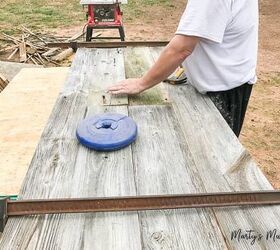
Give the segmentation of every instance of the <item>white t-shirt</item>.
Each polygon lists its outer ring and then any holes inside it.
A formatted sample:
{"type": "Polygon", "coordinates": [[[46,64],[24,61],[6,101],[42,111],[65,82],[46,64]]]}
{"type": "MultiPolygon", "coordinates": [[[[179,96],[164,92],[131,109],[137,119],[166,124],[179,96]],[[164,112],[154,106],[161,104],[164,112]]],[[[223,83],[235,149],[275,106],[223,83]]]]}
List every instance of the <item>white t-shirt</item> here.
{"type": "Polygon", "coordinates": [[[197,36],[202,38],[190,56],[183,63],[189,81],[199,92],[204,93],[208,91],[219,91],[228,90],[239,86],[247,82],[252,83],[256,83],[256,70],[258,42],[258,0],[189,0],[185,11],[179,24],[176,34],[193,36],[197,36]]]}

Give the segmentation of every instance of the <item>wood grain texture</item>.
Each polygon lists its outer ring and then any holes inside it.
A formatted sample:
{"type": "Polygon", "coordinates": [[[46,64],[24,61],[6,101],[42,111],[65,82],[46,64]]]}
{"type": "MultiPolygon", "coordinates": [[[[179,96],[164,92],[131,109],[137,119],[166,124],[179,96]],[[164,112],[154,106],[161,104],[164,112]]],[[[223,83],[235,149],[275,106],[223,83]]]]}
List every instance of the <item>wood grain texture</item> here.
{"type": "Polygon", "coordinates": [[[106,93],[106,89],[112,84],[122,80],[124,76],[124,72],[120,68],[124,68],[124,58],[122,49],[106,49],[102,50],[86,49],[80,49],[81,53],[77,53],[75,56],[75,62],[71,67],[72,71],[69,82],[62,91],[63,96],[72,95],[70,94],[81,92],[87,95],[94,95],[94,98],[96,98],[96,102],[101,105],[128,105],[128,100],[127,96],[111,96],[106,93]],[[90,53],[86,53],[85,51],[90,51],[90,53]],[[98,77],[94,78],[97,73],[98,77]]]}
{"type": "MultiPolygon", "coordinates": [[[[125,49],[124,57],[125,55],[125,62],[126,78],[137,78],[143,76],[150,68],[154,63],[154,59],[150,52],[150,48],[146,47],[129,47],[125,49]]],[[[168,97],[161,83],[153,88],[146,91],[138,95],[129,97],[129,105],[155,105],[164,104],[168,102],[168,97]]]]}
{"type": "MultiPolygon", "coordinates": [[[[20,194],[20,198],[52,198],[169,194],[266,189],[273,189],[269,183],[225,122],[211,101],[198,93],[190,85],[178,86],[162,85],[153,91],[160,92],[160,96],[167,91],[173,104],[158,102],[153,93],[148,97],[129,103],[134,105],[127,108],[127,96],[117,99],[103,98],[104,89],[110,84],[124,79],[125,75],[123,50],[113,49],[79,49],[64,87],[61,91],[37,148],[20,194]],[[102,153],[91,151],[79,145],[75,137],[75,131],[78,124],[84,117],[105,112],[117,112],[130,115],[139,125],[139,135],[137,140],[132,146],[116,152],[102,153]]],[[[272,230],[280,225],[279,206],[263,207],[196,209],[182,209],[178,210],[113,213],[53,215],[21,217],[9,219],[0,245],[0,249],[253,249],[280,249],[280,241],[266,240],[256,241],[252,247],[250,240],[230,240],[231,232],[240,229],[244,231],[251,229],[266,236],[267,231],[272,230]]],[[[154,63],[162,48],[127,48],[125,53],[126,67],[126,77],[138,77],[154,63]]]]}
{"type": "MultiPolygon", "coordinates": [[[[264,190],[269,190],[273,188],[246,150],[241,144],[210,99],[206,96],[200,94],[192,87],[188,85],[178,86],[166,85],[170,98],[181,127],[184,132],[189,151],[195,163],[190,170],[197,173],[200,177],[205,188],[206,192],[264,190]]],[[[279,249],[280,241],[266,240],[266,235],[270,230],[279,229],[280,221],[280,206],[272,206],[268,207],[224,208],[215,208],[214,212],[227,243],[228,247],[234,249],[252,249],[251,240],[242,240],[239,242],[236,240],[231,241],[231,232],[241,229],[243,233],[247,230],[254,229],[254,235],[263,234],[263,239],[255,243],[252,247],[262,249],[279,249]]],[[[151,50],[155,60],[161,51],[161,48],[155,48],[151,50]]]]}
{"type": "Polygon", "coordinates": [[[19,46],[19,50],[20,62],[25,62],[27,59],[26,47],[26,43],[24,41],[20,43],[19,46]]]}
{"type": "MultiPolygon", "coordinates": [[[[170,96],[173,101],[173,106],[178,117],[193,159],[196,162],[194,171],[198,171],[207,192],[231,191],[266,190],[272,189],[272,187],[230,129],[210,99],[202,96],[194,90],[191,86],[177,87],[169,86],[170,96]]],[[[280,223],[280,206],[272,206],[268,207],[220,208],[213,209],[217,219],[228,245],[234,249],[251,249],[251,241],[242,240],[238,243],[237,240],[231,240],[231,233],[235,230],[242,229],[242,231],[252,229],[256,234],[261,233],[265,237],[267,232],[279,227],[280,223]]],[[[253,245],[263,249],[279,249],[280,242],[263,239],[253,245]]]]}
{"type": "Polygon", "coordinates": [[[7,86],[9,82],[7,78],[2,74],[0,72],[0,92],[2,92],[6,86],[7,86]]]}
{"type": "MultiPolygon", "coordinates": [[[[133,161],[138,195],[177,194],[204,192],[203,187],[198,184],[197,177],[193,178],[189,170],[190,166],[194,164],[190,157],[187,157],[186,144],[185,140],[172,107],[168,106],[131,106],[129,109],[130,116],[138,123],[139,133],[137,143],[133,144],[133,161]]],[[[140,214],[143,244],[145,249],[224,249],[226,246],[212,211],[208,209],[181,209],[181,210],[142,212],[140,214]]]]}
{"type": "Polygon", "coordinates": [[[74,50],[71,48],[67,48],[69,49],[64,50],[58,54],[52,57],[51,59],[57,62],[60,62],[68,58],[74,54],[74,50]]]}
{"type": "MultiPolygon", "coordinates": [[[[124,150],[107,154],[91,151],[79,145],[75,137],[75,131],[78,124],[85,116],[106,111],[116,111],[127,115],[127,107],[108,107],[100,106],[90,94],[94,90],[101,87],[100,77],[105,82],[124,79],[124,65],[120,63],[116,66],[111,62],[118,59],[118,50],[79,50],[70,72],[65,86],[60,94],[40,141],[25,179],[20,195],[20,199],[28,198],[88,197],[122,195],[135,195],[135,185],[133,173],[131,151],[129,147],[124,150]],[[104,67],[94,62],[100,58],[104,67]]],[[[10,218],[4,232],[0,245],[0,249],[123,249],[127,247],[131,249],[141,249],[141,241],[137,213],[101,213],[99,214],[79,214],[73,215],[69,214],[37,216],[10,218]]]]}

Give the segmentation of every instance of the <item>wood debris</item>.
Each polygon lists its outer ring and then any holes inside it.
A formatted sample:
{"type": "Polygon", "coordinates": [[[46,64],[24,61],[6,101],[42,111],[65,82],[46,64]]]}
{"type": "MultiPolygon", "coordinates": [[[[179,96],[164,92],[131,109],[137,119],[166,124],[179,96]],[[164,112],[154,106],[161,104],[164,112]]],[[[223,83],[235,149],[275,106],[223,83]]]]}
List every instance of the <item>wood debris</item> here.
{"type": "Polygon", "coordinates": [[[5,76],[0,73],[0,92],[4,90],[4,88],[8,85],[9,81],[8,80],[5,76]]]}
{"type": "Polygon", "coordinates": [[[19,45],[20,61],[20,62],[24,62],[28,59],[27,58],[26,44],[25,41],[24,37],[22,34],[22,41],[19,45]]]}
{"type": "Polygon", "coordinates": [[[53,60],[57,62],[60,62],[64,60],[72,55],[73,55],[74,52],[72,48],[70,48],[63,50],[63,51],[56,55],[52,57],[53,60]]]}
{"type": "Polygon", "coordinates": [[[0,46],[0,54],[5,55],[4,59],[15,62],[28,63],[39,65],[50,66],[59,65],[59,63],[71,56],[75,52],[71,49],[62,50],[59,48],[49,48],[46,43],[53,42],[65,42],[74,41],[78,39],[84,35],[84,33],[80,32],[76,34],[71,38],[59,37],[52,36],[52,35],[34,32],[22,25],[20,29],[21,33],[20,37],[16,36],[13,36],[5,33],[1,33],[0,40],[6,44],[2,49],[0,46]]]}

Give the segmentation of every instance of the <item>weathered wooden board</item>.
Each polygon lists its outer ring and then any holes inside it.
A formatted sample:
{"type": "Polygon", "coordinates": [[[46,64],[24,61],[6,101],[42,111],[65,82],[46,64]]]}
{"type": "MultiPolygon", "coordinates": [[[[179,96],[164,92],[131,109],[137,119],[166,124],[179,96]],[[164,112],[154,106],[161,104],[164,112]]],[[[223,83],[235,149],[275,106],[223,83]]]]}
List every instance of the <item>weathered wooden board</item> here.
{"type": "Polygon", "coordinates": [[[8,80],[4,75],[0,73],[0,94],[8,84],[10,82],[8,80]]]}
{"type": "MultiPolygon", "coordinates": [[[[177,86],[166,85],[173,106],[179,121],[180,126],[184,132],[187,147],[195,164],[190,166],[190,171],[196,172],[201,178],[206,192],[210,192],[262,190],[268,190],[273,189],[271,185],[248,153],[240,143],[212,102],[209,98],[198,93],[193,87],[188,85],[177,86]]],[[[253,239],[237,241],[237,239],[231,240],[231,233],[241,229],[243,234],[247,230],[254,230],[253,235],[263,234],[263,238],[260,241],[256,240],[253,247],[264,249],[280,249],[280,240],[273,241],[273,238],[266,239],[267,232],[277,229],[279,230],[280,220],[280,206],[272,206],[270,207],[232,208],[222,208],[214,209],[215,215],[229,247],[235,249],[252,249],[251,243],[253,239]]],[[[161,49],[152,49],[152,53],[156,59],[161,49]]]]}
{"type": "Polygon", "coordinates": [[[26,47],[26,43],[24,41],[20,43],[19,46],[20,62],[25,62],[27,59],[26,47]]]}
{"type": "MultiPolygon", "coordinates": [[[[131,152],[130,148],[107,155],[90,151],[80,146],[75,138],[75,132],[78,122],[89,114],[100,112],[104,109],[127,113],[127,107],[107,108],[96,104],[90,95],[91,91],[99,87],[100,74],[104,73],[102,79],[107,82],[124,79],[124,63],[119,63],[117,67],[111,62],[120,58],[120,53],[115,49],[110,50],[79,50],[75,59],[64,88],[58,98],[55,107],[44,131],[27,174],[19,198],[48,198],[71,197],[86,197],[124,195],[135,195],[135,185],[133,173],[131,152]],[[97,58],[101,60],[102,70],[98,71],[100,64],[94,63],[97,58]],[[98,57],[93,56],[98,53],[98,57]]],[[[141,249],[141,241],[137,213],[102,213],[98,214],[64,215],[31,216],[29,217],[11,218],[8,222],[0,244],[0,249],[14,249],[19,247],[23,249],[51,249],[55,248],[66,249],[113,249],[111,248],[122,249],[126,247],[130,249],[141,249]]]]}
{"type": "MultiPolygon", "coordinates": [[[[136,191],[134,177],[134,172],[132,164],[132,157],[131,146],[125,149],[120,151],[108,153],[99,153],[80,147],[76,161],[79,166],[85,168],[85,171],[76,172],[77,178],[76,177],[77,184],[80,188],[76,190],[76,197],[99,197],[136,195],[136,191]],[[87,185],[79,185],[81,180],[87,185]],[[89,189],[91,186],[92,190],[89,189]]],[[[84,216],[84,221],[80,222],[80,227],[84,229],[83,236],[84,238],[82,247],[86,249],[141,249],[142,244],[141,241],[140,227],[137,212],[124,212],[122,213],[105,213],[89,214],[84,216]]],[[[127,106],[109,106],[100,104],[99,100],[94,92],[90,91],[87,104],[86,117],[105,112],[116,112],[128,115],[127,106]]],[[[105,72],[115,70],[112,74],[105,73],[104,80],[109,82],[113,80],[118,81],[125,79],[124,64],[120,63],[117,68],[112,64],[113,69],[101,67],[95,71],[101,73],[94,75],[90,89],[94,89],[101,85],[100,78],[105,68],[105,72]]],[[[113,59],[115,50],[111,50],[110,54],[105,50],[100,50],[98,57],[108,62],[113,59]]],[[[67,233],[71,234],[71,230],[67,233]]],[[[118,54],[122,53],[120,50],[118,54]]]]}
{"type": "MultiPolygon", "coordinates": [[[[91,58],[85,56],[86,53],[76,53],[75,58],[76,64],[72,65],[71,82],[64,87],[63,92],[64,96],[70,95],[74,93],[82,92],[84,94],[89,95],[93,95],[97,103],[101,105],[128,105],[128,96],[111,96],[106,93],[107,88],[115,82],[123,80],[124,72],[118,67],[124,68],[124,58],[122,49],[115,49],[113,50],[91,50],[90,54],[91,58]],[[94,79],[94,75],[98,74],[98,78],[94,79]]],[[[82,49],[79,51],[84,51],[87,49],[82,49]]]]}
{"type": "MultiPolygon", "coordinates": [[[[174,108],[184,132],[187,143],[192,156],[195,162],[196,169],[201,177],[207,192],[230,191],[267,190],[272,188],[272,187],[250,156],[238,141],[218,112],[209,98],[203,97],[199,94],[190,86],[185,86],[175,89],[170,86],[170,96],[173,100],[174,108]]],[[[280,206],[269,207],[239,208],[214,209],[218,221],[229,246],[233,248],[251,249],[250,241],[242,241],[239,243],[235,240],[231,241],[231,233],[241,228],[243,232],[250,229],[265,236],[266,233],[279,227],[280,223],[280,206]]],[[[263,239],[253,245],[268,249],[280,249],[280,241],[267,240],[263,239]]]]}
{"type": "MultiPolygon", "coordinates": [[[[127,97],[108,99],[104,91],[107,85],[125,79],[124,57],[126,61],[126,77],[140,77],[157,58],[160,49],[144,48],[129,48],[123,56],[123,50],[113,49],[80,49],[76,56],[66,83],[57,100],[55,107],[43,133],[22,188],[20,198],[47,198],[162,194],[267,189],[272,187],[233,134],[211,101],[197,93],[191,86],[176,86],[162,85],[155,90],[162,94],[168,91],[172,104],[165,102],[147,102],[150,98],[139,99],[127,108],[127,97]],[[103,153],[94,152],[80,146],[75,138],[75,131],[79,121],[85,117],[102,112],[118,112],[132,116],[139,125],[139,137],[133,145],[117,152],[103,153]]],[[[17,248],[32,249],[211,249],[280,249],[279,241],[263,239],[252,244],[252,240],[231,240],[231,233],[235,230],[255,230],[254,235],[261,232],[264,236],[269,231],[280,226],[280,215],[279,206],[265,207],[198,209],[182,209],[174,211],[152,211],[124,213],[110,213],[36,216],[13,218],[9,219],[0,245],[0,249],[13,249],[17,248]]]]}
{"type": "Polygon", "coordinates": [[[69,69],[67,68],[37,68],[35,69],[27,68],[21,70],[15,78],[10,83],[7,87],[0,95],[0,175],[0,195],[7,195],[18,194],[29,165],[31,161],[42,132],[54,105],[59,92],[64,83],[69,69]]]}
{"type": "MultiPolygon", "coordinates": [[[[141,104],[141,106],[129,106],[129,115],[137,122],[139,129],[139,134],[137,142],[132,146],[133,158],[133,163],[135,170],[135,177],[138,195],[172,194],[204,192],[202,182],[196,174],[192,176],[188,170],[189,166],[195,163],[189,159],[187,162],[187,156],[186,145],[183,134],[179,127],[173,108],[168,105],[148,105],[153,103],[157,100],[156,104],[168,104],[162,101],[163,86],[158,86],[157,89],[153,89],[146,93],[146,97],[142,98],[138,97],[140,101],[134,101],[132,105],[141,104]]],[[[189,209],[191,210],[164,211],[148,212],[141,212],[139,216],[142,231],[143,247],[149,249],[224,249],[226,246],[219,228],[213,215],[211,210],[189,209]],[[209,238],[204,236],[209,234],[209,238]]],[[[141,77],[144,72],[154,63],[154,58],[149,48],[128,48],[125,53],[126,59],[126,69],[127,77],[141,77]]]]}
{"type": "MultiPolygon", "coordinates": [[[[126,78],[135,78],[140,77],[145,74],[148,69],[153,65],[154,61],[152,56],[148,47],[129,47],[125,49],[124,57],[125,55],[125,62],[126,78]]],[[[168,97],[161,83],[160,84],[138,95],[132,96],[129,97],[129,105],[157,105],[164,104],[168,101],[168,97]]]]}
{"type": "MultiPolygon", "coordinates": [[[[139,130],[139,136],[137,142],[132,146],[133,158],[133,163],[135,170],[135,177],[138,195],[173,194],[196,193],[205,191],[198,176],[189,171],[190,166],[195,164],[187,155],[189,154],[182,130],[181,130],[174,112],[172,106],[133,106],[129,107],[130,116],[137,122],[139,130]]],[[[139,218],[141,225],[143,243],[145,249],[224,249],[226,246],[224,240],[212,211],[208,209],[184,209],[180,210],[145,212],[141,212],[139,218]]]]}

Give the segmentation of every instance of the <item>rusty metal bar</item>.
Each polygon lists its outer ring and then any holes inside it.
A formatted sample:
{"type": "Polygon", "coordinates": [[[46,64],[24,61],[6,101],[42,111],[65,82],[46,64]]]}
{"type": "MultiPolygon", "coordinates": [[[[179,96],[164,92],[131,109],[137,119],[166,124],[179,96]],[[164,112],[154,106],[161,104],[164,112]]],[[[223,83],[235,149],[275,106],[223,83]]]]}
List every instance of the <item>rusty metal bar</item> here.
{"type": "Polygon", "coordinates": [[[0,200],[0,231],[3,231],[8,216],[34,215],[39,214],[79,213],[100,212],[134,211],[149,210],[179,209],[186,208],[222,207],[233,206],[264,205],[280,205],[280,190],[274,190],[272,191],[244,192],[224,193],[211,193],[197,194],[175,195],[145,196],[112,197],[106,198],[65,199],[28,200],[21,200],[13,201],[6,198],[0,200]]]}
{"type": "Polygon", "coordinates": [[[166,41],[131,41],[115,42],[109,41],[111,42],[61,42],[47,43],[47,46],[51,48],[55,47],[62,48],[71,48],[75,50],[78,48],[119,48],[131,46],[134,47],[142,47],[140,46],[147,47],[160,47],[165,46],[170,42],[166,41]]]}
{"type": "Polygon", "coordinates": [[[29,200],[7,201],[7,216],[58,213],[74,213],[97,212],[120,211],[131,211],[146,210],[169,209],[190,208],[211,207],[237,206],[246,205],[263,205],[280,204],[280,191],[264,191],[260,192],[247,192],[225,193],[194,194],[182,195],[147,196],[115,197],[110,198],[62,199],[40,200],[29,200]]]}

